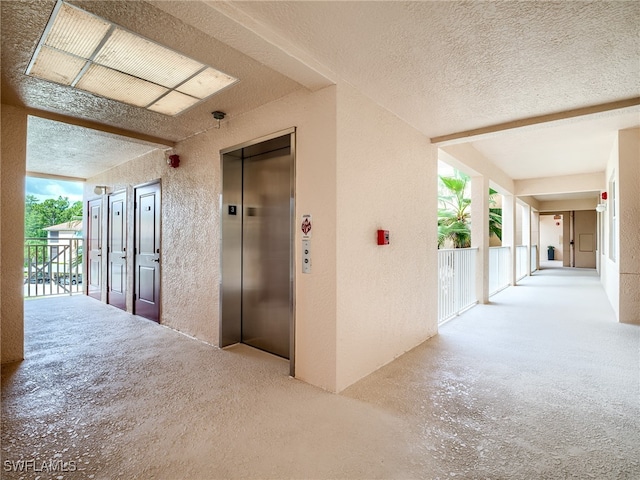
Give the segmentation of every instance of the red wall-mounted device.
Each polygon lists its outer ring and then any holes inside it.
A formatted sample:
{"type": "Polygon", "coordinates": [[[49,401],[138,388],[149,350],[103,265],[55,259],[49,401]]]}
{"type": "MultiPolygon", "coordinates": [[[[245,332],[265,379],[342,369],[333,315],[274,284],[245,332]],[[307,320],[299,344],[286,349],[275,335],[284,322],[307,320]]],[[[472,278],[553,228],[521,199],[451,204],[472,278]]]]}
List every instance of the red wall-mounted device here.
{"type": "Polygon", "coordinates": [[[602,200],[607,200],[607,192],[602,192],[601,195],[602,200]]]}
{"type": "Polygon", "coordinates": [[[380,245],[388,245],[389,243],[389,231],[387,230],[378,230],[377,233],[377,244],[380,245]]]}
{"type": "Polygon", "coordinates": [[[174,154],[173,155],[169,155],[167,159],[167,163],[170,167],[174,168],[178,168],[180,164],[180,158],[178,155],[174,154]]]}

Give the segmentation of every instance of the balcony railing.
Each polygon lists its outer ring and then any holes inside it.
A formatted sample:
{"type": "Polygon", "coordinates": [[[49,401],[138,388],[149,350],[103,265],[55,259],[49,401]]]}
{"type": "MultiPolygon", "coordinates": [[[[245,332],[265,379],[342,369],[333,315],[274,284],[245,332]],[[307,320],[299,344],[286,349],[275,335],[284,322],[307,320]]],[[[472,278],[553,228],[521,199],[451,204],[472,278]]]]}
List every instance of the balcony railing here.
{"type": "Polygon", "coordinates": [[[83,292],[82,284],[83,280],[82,276],[83,238],[57,238],[53,239],[41,238],[26,238],[24,247],[25,257],[24,294],[25,298],[68,294],[71,295],[83,292]]]}
{"type": "Polygon", "coordinates": [[[538,256],[538,252],[537,245],[532,245],[531,248],[531,273],[533,273],[537,270],[538,256]]]}
{"type": "Polygon", "coordinates": [[[438,296],[438,323],[440,324],[460,313],[464,310],[477,303],[475,287],[475,272],[477,248],[466,248],[462,249],[446,249],[438,250],[438,273],[439,277],[438,296]]]}
{"type": "Polygon", "coordinates": [[[490,296],[509,286],[510,284],[510,270],[511,266],[510,247],[489,247],[489,294],[490,296]]]}

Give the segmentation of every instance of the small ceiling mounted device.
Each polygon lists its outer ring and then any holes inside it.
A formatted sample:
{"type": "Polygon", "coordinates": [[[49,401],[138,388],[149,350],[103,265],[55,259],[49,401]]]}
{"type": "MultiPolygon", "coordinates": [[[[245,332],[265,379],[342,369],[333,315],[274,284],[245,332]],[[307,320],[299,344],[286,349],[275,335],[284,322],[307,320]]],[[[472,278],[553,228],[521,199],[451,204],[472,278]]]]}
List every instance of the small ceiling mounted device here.
{"type": "Polygon", "coordinates": [[[221,120],[222,120],[226,117],[226,113],[221,111],[215,111],[211,113],[213,114],[212,115],[215,120],[217,120],[217,124],[215,128],[219,129],[221,120]]]}

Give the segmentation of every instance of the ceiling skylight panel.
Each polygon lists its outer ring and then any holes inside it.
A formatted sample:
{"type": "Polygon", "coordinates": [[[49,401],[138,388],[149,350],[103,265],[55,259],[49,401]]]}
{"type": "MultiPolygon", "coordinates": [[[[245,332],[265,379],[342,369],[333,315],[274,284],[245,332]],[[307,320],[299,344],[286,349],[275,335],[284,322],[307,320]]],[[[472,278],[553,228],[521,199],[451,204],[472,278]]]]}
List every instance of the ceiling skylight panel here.
{"type": "Polygon", "coordinates": [[[206,66],[205,65],[136,35],[121,29],[116,29],[95,57],[94,62],[169,88],[174,87],[206,66]]]}
{"type": "Polygon", "coordinates": [[[165,96],[161,98],[156,102],[147,108],[150,110],[173,116],[199,102],[199,99],[180,93],[176,91],[172,91],[165,96]]]}
{"type": "Polygon", "coordinates": [[[201,99],[205,98],[215,93],[236,82],[236,79],[213,68],[209,67],[208,68],[175,89],[179,91],[201,99]]]}
{"type": "Polygon", "coordinates": [[[213,68],[129,31],[105,19],[96,16],[61,0],[57,0],[50,18],[25,73],[31,76],[86,91],[107,98],[131,105],[145,108],[168,115],[175,115],[234,83],[238,80],[213,68]]]}
{"type": "Polygon", "coordinates": [[[46,45],[68,52],[86,59],[90,58],[111,26],[109,22],[65,3],[62,3],[51,29],[45,41],[46,45]]]}
{"type": "Polygon", "coordinates": [[[44,46],[40,50],[38,55],[30,71],[30,75],[43,79],[66,85],[70,85],[84,66],[86,61],[72,55],[44,46]]]}
{"type": "Polygon", "coordinates": [[[128,104],[141,107],[145,107],[169,90],[155,84],[94,64],[86,72],[77,84],[77,88],[128,104]]]}

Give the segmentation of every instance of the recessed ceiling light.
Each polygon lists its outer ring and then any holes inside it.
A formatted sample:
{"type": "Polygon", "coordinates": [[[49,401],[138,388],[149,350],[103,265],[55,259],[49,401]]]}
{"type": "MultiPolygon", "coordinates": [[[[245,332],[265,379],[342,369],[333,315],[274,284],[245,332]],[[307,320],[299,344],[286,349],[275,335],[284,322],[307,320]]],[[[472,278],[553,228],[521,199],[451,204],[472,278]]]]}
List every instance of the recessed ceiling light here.
{"type": "Polygon", "coordinates": [[[124,103],[168,115],[176,115],[237,82],[237,79],[211,67],[126,30],[110,22],[62,1],[58,0],[26,72],[27,75],[69,86],[124,103]]]}

